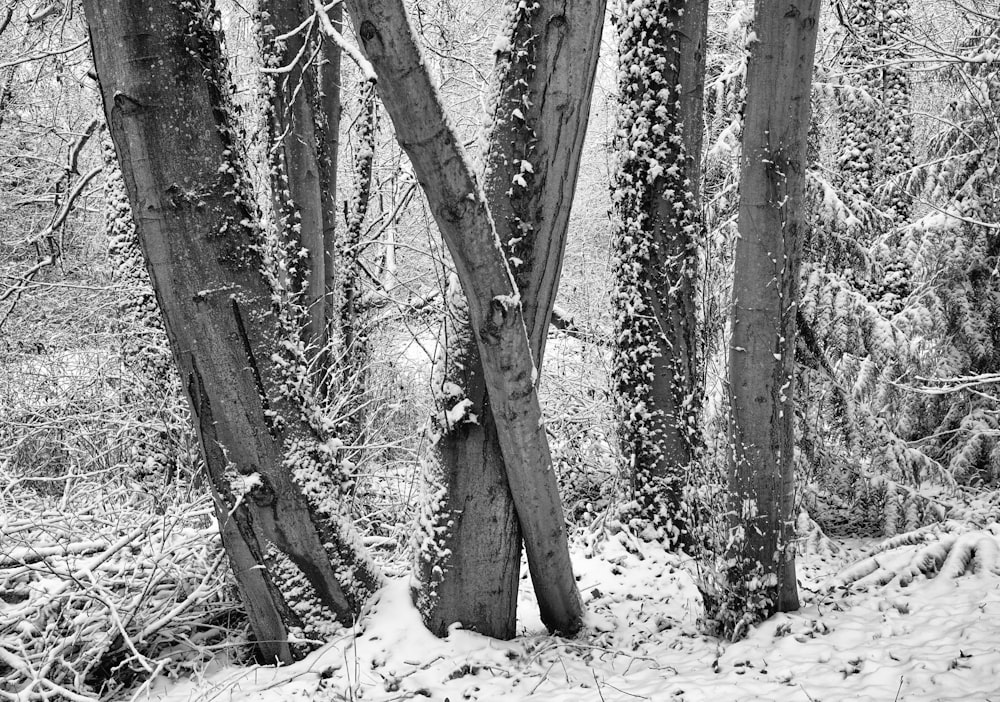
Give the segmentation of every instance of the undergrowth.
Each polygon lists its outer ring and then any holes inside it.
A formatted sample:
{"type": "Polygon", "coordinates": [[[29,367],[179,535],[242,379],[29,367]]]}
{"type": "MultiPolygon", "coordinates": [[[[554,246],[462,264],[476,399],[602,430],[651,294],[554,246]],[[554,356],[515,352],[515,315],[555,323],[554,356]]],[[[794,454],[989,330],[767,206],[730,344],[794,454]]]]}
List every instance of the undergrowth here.
{"type": "Polygon", "coordinates": [[[104,698],[161,673],[172,677],[191,672],[216,655],[227,653],[239,661],[249,654],[244,618],[221,546],[211,498],[188,485],[175,484],[168,490],[151,491],[116,474],[114,468],[50,480],[41,491],[34,481],[13,472],[6,461],[0,469],[0,478],[7,486],[0,496],[0,644],[0,697],[10,700],[89,699],[104,698]]]}

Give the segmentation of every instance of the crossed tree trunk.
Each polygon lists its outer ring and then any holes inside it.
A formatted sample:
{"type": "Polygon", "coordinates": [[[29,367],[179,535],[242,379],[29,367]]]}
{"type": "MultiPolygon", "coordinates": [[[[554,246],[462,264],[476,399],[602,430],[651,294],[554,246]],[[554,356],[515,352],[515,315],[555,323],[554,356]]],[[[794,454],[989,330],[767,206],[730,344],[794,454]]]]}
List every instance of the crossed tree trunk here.
{"type": "Polygon", "coordinates": [[[301,389],[309,386],[305,358],[296,352],[299,332],[307,318],[307,292],[281,302],[262,259],[254,200],[243,173],[242,144],[230,97],[230,81],[214,25],[217,17],[209,4],[152,0],[89,0],[84,3],[106,116],[119,159],[139,238],[178,369],[191,406],[215,497],[222,536],[261,652],[269,660],[291,661],[297,653],[289,639],[322,636],[353,621],[365,599],[381,585],[381,575],[368,559],[340,506],[337,455],[326,435],[309,421],[312,414],[301,389]]]}
{"type": "Polygon", "coordinates": [[[365,54],[378,75],[378,92],[396,130],[398,141],[410,159],[453,260],[468,306],[469,320],[475,336],[507,474],[542,620],[551,630],[569,634],[581,628],[583,609],[570,562],[566,529],[537,393],[537,371],[525,322],[525,306],[505,256],[483,188],[476,179],[467,156],[452,131],[400,0],[349,0],[346,5],[365,54]]]}
{"type": "MultiPolygon", "coordinates": [[[[296,339],[310,316],[316,293],[311,284],[278,291],[262,257],[253,198],[243,173],[242,146],[211,2],[87,1],[85,5],[107,119],[120,161],[139,236],[172,347],[194,415],[217,503],[222,533],[260,649],[267,658],[289,661],[298,653],[290,642],[300,636],[320,637],[353,620],[363,602],[382,582],[341,512],[336,443],[311,421],[306,358],[296,339]]],[[[564,523],[536,391],[537,376],[519,292],[505,259],[485,196],[454,137],[423,64],[401,2],[348,4],[368,56],[379,73],[379,91],[418,176],[453,257],[466,298],[513,497],[544,622],[553,630],[571,634],[581,626],[582,606],[570,564],[564,523]]]]}
{"type": "MultiPolygon", "coordinates": [[[[529,6],[515,1],[507,1],[505,31],[497,55],[497,79],[491,101],[491,124],[487,133],[481,179],[486,200],[521,298],[531,353],[536,369],[540,369],[561,269],[569,219],[587,123],[605,9],[604,0],[578,2],[568,9],[562,1],[542,0],[529,6]]],[[[425,505],[427,527],[414,565],[419,578],[414,597],[429,629],[443,635],[452,622],[498,638],[512,638],[515,629],[521,534],[508,482],[492,402],[466,300],[459,288],[448,294],[444,354],[436,383],[443,408],[450,411],[462,402],[469,410],[465,417],[440,413],[435,461],[430,462],[424,478],[426,494],[444,496],[425,505]]]]}

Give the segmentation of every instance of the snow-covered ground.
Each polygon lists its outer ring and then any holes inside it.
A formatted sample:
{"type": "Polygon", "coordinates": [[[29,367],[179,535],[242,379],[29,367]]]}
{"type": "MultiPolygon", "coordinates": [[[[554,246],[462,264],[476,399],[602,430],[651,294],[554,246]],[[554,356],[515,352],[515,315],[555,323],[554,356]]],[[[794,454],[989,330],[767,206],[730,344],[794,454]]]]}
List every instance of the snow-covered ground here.
{"type": "Polygon", "coordinates": [[[858,560],[866,543],[850,542],[835,555],[808,555],[799,557],[800,587],[805,606],[797,613],[779,615],[757,627],[747,639],[731,645],[698,633],[699,597],[687,568],[677,557],[618,534],[596,542],[578,542],[574,547],[574,563],[590,618],[585,632],[573,640],[547,636],[537,616],[528,579],[522,578],[521,637],[506,643],[457,629],[445,640],[436,639],[421,626],[418,614],[410,604],[406,580],[396,580],[382,591],[357,627],[295,665],[283,668],[214,665],[193,680],[155,679],[134,694],[135,700],[290,702],[294,700],[539,700],[547,702],[601,702],[647,700],[724,702],[742,700],[923,702],[933,700],[1000,701],[1000,578],[992,571],[956,578],[919,578],[904,588],[897,581],[865,591],[827,590],[823,585],[846,564],[858,560]]]}

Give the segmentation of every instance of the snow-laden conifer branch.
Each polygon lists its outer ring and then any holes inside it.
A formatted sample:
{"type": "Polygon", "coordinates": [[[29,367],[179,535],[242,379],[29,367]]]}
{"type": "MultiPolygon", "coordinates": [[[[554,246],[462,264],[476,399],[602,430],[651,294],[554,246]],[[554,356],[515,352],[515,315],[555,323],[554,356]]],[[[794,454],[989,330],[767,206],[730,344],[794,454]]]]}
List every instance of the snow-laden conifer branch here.
{"type": "Polygon", "coordinates": [[[967,575],[1000,575],[1000,538],[994,525],[987,529],[975,529],[965,522],[950,521],[910,531],[887,540],[875,548],[873,554],[847,567],[823,586],[828,591],[843,589],[862,590],[885,586],[896,581],[901,587],[914,586],[920,578],[954,579],[967,575]]]}

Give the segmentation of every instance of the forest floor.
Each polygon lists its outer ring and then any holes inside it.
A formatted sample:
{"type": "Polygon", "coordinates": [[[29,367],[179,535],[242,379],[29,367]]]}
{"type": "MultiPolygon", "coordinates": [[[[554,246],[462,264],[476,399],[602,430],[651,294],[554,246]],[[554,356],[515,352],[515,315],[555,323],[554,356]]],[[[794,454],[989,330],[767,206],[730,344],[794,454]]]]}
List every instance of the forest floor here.
{"type": "Polygon", "coordinates": [[[589,614],[586,631],[573,640],[546,635],[537,615],[528,578],[522,577],[520,637],[506,643],[457,629],[445,640],[435,638],[421,626],[419,616],[410,603],[405,579],[394,580],[381,592],[354,632],[348,632],[295,665],[282,668],[229,666],[220,659],[191,679],[149,681],[132,699],[168,702],[229,701],[290,702],[294,700],[537,700],[553,702],[789,700],[799,702],[870,700],[875,701],[1000,700],[1000,577],[991,571],[954,578],[920,576],[904,588],[897,580],[867,589],[830,586],[832,576],[862,557],[874,541],[849,540],[834,545],[835,553],[800,555],[798,569],[803,607],[798,612],[778,615],[757,626],[739,643],[726,643],[698,633],[699,597],[689,569],[677,556],[619,534],[574,544],[574,563],[589,614]]]}
{"type": "MultiPolygon", "coordinates": [[[[995,524],[1000,494],[978,500],[950,533],[927,531],[897,549],[885,549],[885,540],[839,540],[797,557],[802,609],[764,622],[735,644],[700,634],[701,601],[692,575],[693,563],[622,532],[580,531],[571,547],[588,615],[586,630],[572,640],[547,635],[539,620],[529,579],[522,577],[519,637],[506,643],[455,628],[443,641],[426,632],[410,602],[406,577],[393,579],[357,624],[295,665],[282,668],[240,665],[246,649],[243,625],[221,553],[210,498],[191,486],[173,485],[148,493],[121,479],[117,461],[69,476],[56,469],[77,454],[102,455],[97,449],[128,437],[125,410],[109,411],[121,403],[90,372],[61,370],[58,377],[96,388],[72,395],[83,410],[71,424],[63,415],[76,406],[63,402],[50,415],[36,408],[25,411],[13,464],[40,466],[30,477],[18,475],[0,462],[0,702],[129,700],[135,702],[242,702],[446,700],[573,702],[786,700],[799,702],[963,700],[1000,702],[1000,526],[995,524]],[[963,539],[976,545],[958,564],[933,563],[935,550],[956,554],[963,539]],[[92,680],[117,683],[106,692],[93,689],[92,680]],[[943,571],[934,578],[916,574],[921,569],[943,571]],[[904,588],[904,573],[917,575],[904,588]]],[[[584,362],[552,352],[570,384],[595,375],[584,362]]],[[[575,433],[593,439],[591,444],[561,449],[602,456],[601,435],[592,429],[575,433]]],[[[0,383],[10,397],[36,401],[21,385],[0,383]]],[[[38,373],[40,390],[51,374],[38,373]]],[[[406,562],[400,552],[385,559],[406,562]]]]}

